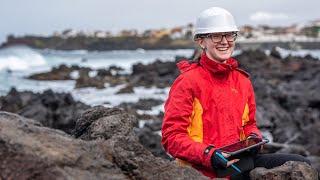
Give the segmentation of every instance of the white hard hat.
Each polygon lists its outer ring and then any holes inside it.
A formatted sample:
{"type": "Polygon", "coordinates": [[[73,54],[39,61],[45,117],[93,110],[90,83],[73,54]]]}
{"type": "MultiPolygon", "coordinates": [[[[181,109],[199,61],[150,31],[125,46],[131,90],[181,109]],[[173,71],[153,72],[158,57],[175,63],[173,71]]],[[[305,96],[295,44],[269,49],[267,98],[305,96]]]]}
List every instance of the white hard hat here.
{"type": "Polygon", "coordinates": [[[203,34],[221,32],[235,32],[239,31],[239,30],[236,25],[233,17],[231,13],[224,9],[219,7],[211,7],[211,8],[204,10],[199,16],[196,21],[195,27],[194,38],[196,35],[203,34]]]}

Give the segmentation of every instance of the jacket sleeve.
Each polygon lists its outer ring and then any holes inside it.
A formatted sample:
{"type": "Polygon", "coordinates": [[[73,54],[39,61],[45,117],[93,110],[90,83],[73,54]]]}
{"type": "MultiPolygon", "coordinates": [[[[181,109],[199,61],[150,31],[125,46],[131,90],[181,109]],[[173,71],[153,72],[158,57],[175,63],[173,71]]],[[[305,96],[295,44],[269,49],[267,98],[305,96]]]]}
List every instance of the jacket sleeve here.
{"type": "Polygon", "coordinates": [[[256,122],[256,115],[255,117],[256,109],[256,105],[254,91],[251,83],[250,81],[249,90],[248,104],[249,108],[249,121],[244,127],[244,132],[246,137],[253,133],[257,135],[261,138],[262,138],[261,132],[260,131],[257,127],[256,122]]]}
{"type": "Polygon", "coordinates": [[[187,129],[190,123],[190,117],[192,113],[193,109],[193,93],[190,84],[186,78],[180,75],[175,81],[170,90],[169,96],[165,104],[165,111],[164,118],[162,126],[162,144],[165,150],[174,157],[188,162],[194,164],[200,165],[211,169],[211,160],[210,158],[215,148],[212,148],[208,153],[204,153],[208,145],[200,142],[195,142],[189,137],[187,129]]]}

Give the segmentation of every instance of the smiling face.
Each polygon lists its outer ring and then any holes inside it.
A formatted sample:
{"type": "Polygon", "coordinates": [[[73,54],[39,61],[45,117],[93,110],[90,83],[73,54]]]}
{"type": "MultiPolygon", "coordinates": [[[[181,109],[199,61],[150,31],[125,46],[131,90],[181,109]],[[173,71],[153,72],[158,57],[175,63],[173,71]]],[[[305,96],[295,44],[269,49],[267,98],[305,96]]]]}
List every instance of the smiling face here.
{"type": "Polygon", "coordinates": [[[212,36],[210,36],[203,38],[201,38],[198,42],[201,47],[204,48],[207,56],[208,57],[213,60],[223,63],[228,59],[230,58],[234,50],[235,44],[235,38],[232,40],[229,35],[231,34],[229,33],[216,33],[212,36]],[[220,36],[223,35],[222,37],[220,36]]]}

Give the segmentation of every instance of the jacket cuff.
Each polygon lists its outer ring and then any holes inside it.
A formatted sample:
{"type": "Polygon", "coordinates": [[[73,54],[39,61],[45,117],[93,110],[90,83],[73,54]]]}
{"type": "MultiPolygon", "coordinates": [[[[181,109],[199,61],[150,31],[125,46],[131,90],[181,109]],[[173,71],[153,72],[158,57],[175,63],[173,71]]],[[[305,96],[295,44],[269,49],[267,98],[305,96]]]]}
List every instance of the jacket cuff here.
{"type": "Polygon", "coordinates": [[[204,156],[203,161],[204,163],[203,164],[206,168],[211,169],[213,168],[211,162],[211,157],[216,149],[213,145],[208,145],[203,151],[203,158],[204,156]]]}

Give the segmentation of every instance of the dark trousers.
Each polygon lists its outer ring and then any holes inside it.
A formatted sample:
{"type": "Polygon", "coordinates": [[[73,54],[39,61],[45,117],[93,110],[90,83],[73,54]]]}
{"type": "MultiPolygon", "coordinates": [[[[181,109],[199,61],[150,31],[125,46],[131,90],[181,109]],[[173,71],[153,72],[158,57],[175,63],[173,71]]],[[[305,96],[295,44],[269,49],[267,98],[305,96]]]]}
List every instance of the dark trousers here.
{"type": "Polygon", "coordinates": [[[255,167],[264,167],[268,169],[276,167],[281,165],[288,161],[299,161],[309,163],[307,164],[311,165],[311,162],[303,156],[296,154],[278,154],[275,153],[271,154],[259,154],[255,156],[254,163],[255,167]]]}
{"type": "MultiPolygon", "coordinates": [[[[273,153],[271,154],[259,154],[255,156],[254,161],[254,167],[264,167],[268,169],[276,167],[281,165],[288,161],[299,161],[309,163],[307,164],[311,165],[310,161],[304,157],[300,155],[294,154],[279,154],[273,153]]],[[[230,179],[250,179],[249,174],[249,172],[245,172],[239,176],[233,177],[230,179]]]]}

